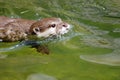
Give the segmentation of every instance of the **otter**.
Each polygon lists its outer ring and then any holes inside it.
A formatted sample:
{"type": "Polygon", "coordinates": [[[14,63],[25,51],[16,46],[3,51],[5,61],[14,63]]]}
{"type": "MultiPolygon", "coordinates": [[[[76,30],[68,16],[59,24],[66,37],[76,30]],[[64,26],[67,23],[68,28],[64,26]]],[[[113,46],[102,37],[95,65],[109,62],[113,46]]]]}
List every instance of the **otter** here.
{"type": "Polygon", "coordinates": [[[47,38],[52,36],[56,36],[63,35],[69,31],[71,27],[70,26],[68,23],[63,21],[59,18],[46,18],[36,21],[38,20],[30,20],[18,18],[9,18],[4,16],[0,16],[0,39],[4,42],[12,42],[16,41],[27,40],[29,35],[33,35],[37,37],[38,38],[43,38],[41,37],[47,38]]]}
{"type": "Polygon", "coordinates": [[[65,34],[70,30],[71,26],[67,23],[63,21],[59,18],[46,18],[39,20],[30,20],[18,18],[9,18],[4,16],[0,16],[0,41],[7,42],[23,41],[18,44],[8,48],[4,48],[0,49],[0,52],[8,51],[14,49],[15,49],[21,46],[28,45],[32,46],[32,47],[37,49],[37,51],[42,53],[45,54],[49,54],[49,50],[47,46],[48,45],[42,45],[47,42],[44,39],[44,42],[42,41],[43,44],[41,44],[34,40],[29,40],[29,36],[33,35],[38,38],[50,38],[54,36],[60,36],[65,34]]]}

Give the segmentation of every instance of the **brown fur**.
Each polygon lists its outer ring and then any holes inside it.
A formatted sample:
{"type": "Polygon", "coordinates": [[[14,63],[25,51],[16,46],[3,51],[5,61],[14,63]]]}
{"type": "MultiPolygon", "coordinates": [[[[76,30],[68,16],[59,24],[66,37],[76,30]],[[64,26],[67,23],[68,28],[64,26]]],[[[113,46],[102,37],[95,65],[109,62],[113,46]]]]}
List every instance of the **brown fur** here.
{"type": "Polygon", "coordinates": [[[0,16],[0,39],[2,39],[4,41],[10,42],[22,40],[28,39],[27,38],[28,35],[33,35],[33,34],[37,35],[34,30],[36,30],[36,32],[39,27],[39,31],[40,33],[44,32],[51,27],[54,27],[55,24],[50,24],[53,22],[59,22],[59,24],[55,26],[57,26],[57,29],[61,28],[61,26],[64,26],[68,24],[64,22],[62,22],[60,18],[46,18],[39,21],[33,20],[21,19],[13,18],[9,18],[4,16],[0,16]],[[36,27],[37,29],[35,29],[36,27]]]}

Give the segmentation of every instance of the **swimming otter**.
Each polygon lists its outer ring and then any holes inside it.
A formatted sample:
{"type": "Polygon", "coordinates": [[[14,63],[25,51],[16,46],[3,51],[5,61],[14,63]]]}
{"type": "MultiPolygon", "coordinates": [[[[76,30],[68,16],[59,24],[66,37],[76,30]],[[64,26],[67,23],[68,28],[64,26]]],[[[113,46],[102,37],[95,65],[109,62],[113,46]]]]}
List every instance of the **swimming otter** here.
{"type": "Polygon", "coordinates": [[[38,21],[34,20],[21,19],[15,18],[10,18],[3,16],[1,16],[0,19],[0,39],[3,41],[11,42],[16,41],[24,40],[28,39],[29,34],[30,35],[34,35],[39,38],[43,37],[46,38],[50,36],[54,36],[55,34],[55,36],[62,35],[68,32],[70,28],[70,25],[68,23],[64,22],[59,18],[45,18],[38,21]]]}

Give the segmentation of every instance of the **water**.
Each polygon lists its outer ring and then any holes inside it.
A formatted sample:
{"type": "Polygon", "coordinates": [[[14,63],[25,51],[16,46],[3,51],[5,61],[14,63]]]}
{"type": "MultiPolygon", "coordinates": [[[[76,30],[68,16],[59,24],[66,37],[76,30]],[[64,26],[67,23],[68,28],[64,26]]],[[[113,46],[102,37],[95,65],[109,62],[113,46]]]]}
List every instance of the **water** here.
{"type": "MultiPolygon", "coordinates": [[[[6,79],[13,80],[28,80],[28,79],[31,74],[36,74],[39,73],[44,74],[48,76],[51,76],[57,80],[112,80],[119,80],[120,68],[120,13],[120,0],[65,0],[19,0],[21,1],[13,0],[9,0],[3,1],[5,0],[0,0],[0,15],[2,15],[14,18],[23,18],[36,20],[40,20],[41,18],[52,17],[59,17],[63,20],[69,23],[73,26],[72,31],[64,36],[57,40],[53,40],[48,43],[47,43],[51,54],[49,55],[43,55],[38,52],[37,52],[35,48],[30,48],[30,46],[23,46],[19,49],[15,48],[11,50],[9,47],[19,44],[19,42],[13,43],[6,43],[0,42],[0,48],[4,51],[6,51],[3,49],[5,49],[9,50],[7,52],[0,52],[0,79],[3,80],[8,80],[6,79]]],[[[40,79],[42,79],[41,75],[35,76],[35,80],[41,77],[40,79]]],[[[36,41],[40,43],[42,41],[36,41]]]]}

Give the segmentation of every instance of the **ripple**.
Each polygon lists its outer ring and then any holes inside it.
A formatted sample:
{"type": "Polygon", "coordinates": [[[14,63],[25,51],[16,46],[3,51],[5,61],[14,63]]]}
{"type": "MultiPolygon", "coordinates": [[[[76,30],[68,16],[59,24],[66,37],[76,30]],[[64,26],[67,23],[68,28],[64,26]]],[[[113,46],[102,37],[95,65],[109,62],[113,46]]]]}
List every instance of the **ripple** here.
{"type": "Polygon", "coordinates": [[[116,28],[112,31],[115,32],[120,32],[120,28],[116,28]]]}
{"type": "Polygon", "coordinates": [[[100,30],[99,28],[95,26],[91,26],[81,23],[79,24],[83,26],[84,26],[86,30],[87,30],[93,34],[96,35],[105,35],[109,33],[109,31],[104,30],[100,30]]]}
{"type": "Polygon", "coordinates": [[[113,48],[116,49],[120,49],[120,38],[115,38],[113,41],[113,48]]]}
{"type": "Polygon", "coordinates": [[[109,65],[112,66],[120,66],[120,50],[116,50],[112,52],[112,53],[100,55],[81,55],[80,58],[86,61],[92,62],[96,63],[109,65]]]}
{"type": "Polygon", "coordinates": [[[90,36],[83,36],[83,37],[82,41],[87,45],[95,47],[108,48],[112,48],[112,43],[108,40],[104,38],[93,35],[88,35],[90,36]]]}
{"type": "Polygon", "coordinates": [[[120,45],[120,38],[118,38],[112,39],[112,42],[109,41],[105,39],[98,37],[96,38],[95,36],[93,37],[90,36],[88,37],[89,36],[85,37],[84,42],[88,45],[96,47],[109,48],[114,50],[112,53],[99,55],[80,55],[80,58],[86,61],[92,62],[96,63],[109,65],[114,66],[120,66],[120,49],[119,51],[120,45]],[[102,40],[102,44],[101,42],[102,40]]]}
{"type": "Polygon", "coordinates": [[[45,75],[46,74],[37,73],[36,74],[32,74],[28,76],[27,80],[57,80],[57,79],[51,76],[45,75]]]}

